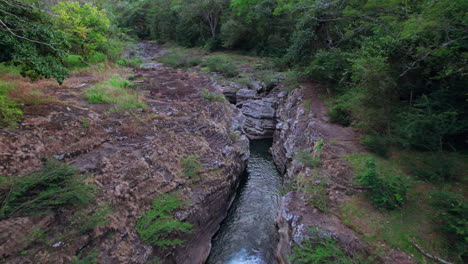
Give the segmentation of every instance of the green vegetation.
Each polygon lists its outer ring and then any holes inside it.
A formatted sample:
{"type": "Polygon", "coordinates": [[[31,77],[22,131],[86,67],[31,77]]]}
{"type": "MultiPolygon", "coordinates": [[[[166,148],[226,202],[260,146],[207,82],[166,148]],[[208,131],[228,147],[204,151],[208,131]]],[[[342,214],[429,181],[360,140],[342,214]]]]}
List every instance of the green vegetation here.
{"type": "Polygon", "coordinates": [[[22,105],[11,99],[8,95],[8,91],[14,90],[7,84],[0,81],[0,127],[9,127],[13,126],[18,122],[22,120],[23,112],[20,108],[22,105]]]}
{"type": "Polygon", "coordinates": [[[318,167],[320,164],[320,157],[311,153],[311,152],[305,150],[301,150],[296,154],[295,159],[296,160],[303,164],[305,166],[312,168],[318,167]]]}
{"type": "Polygon", "coordinates": [[[152,207],[141,215],[137,222],[137,231],[144,242],[154,245],[162,249],[167,249],[183,243],[183,241],[174,237],[178,232],[191,233],[191,224],[177,220],[171,215],[174,211],[179,210],[184,203],[180,197],[176,195],[171,195],[165,194],[160,196],[159,196],[153,200],[152,207]]]}
{"type": "Polygon", "coordinates": [[[231,62],[220,56],[212,56],[207,59],[204,63],[208,68],[210,71],[214,72],[218,72],[229,78],[237,77],[235,76],[239,75],[239,73],[235,64],[231,62]]]}
{"type": "Polygon", "coordinates": [[[202,96],[203,98],[213,102],[227,102],[227,100],[224,95],[220,94],[213,93],[208,91],[209,90],[202,90],[202,96]]]}
{"type": "Polygon", "coordinates": [[[202,62],[201,58],[194,56],[189,56],[176,52],[175,52],[164,56],[156,58],[157,61],[162,63],[168,66],[174,67],[185,68],[193,67],[198,65],[202,63],[202,62]]]}
{"type": "Polygon", "coordinates": [[[382,157],[388,157],[388,152],[389,144],[387,138],[376,135],[371,135],[373,136],[365,136],[361,139],[360,143],[367,149],[372,152],[382,157]]]}
{"type": "Polygon", "coordinates": [[[111,208],[108,206],[96,206],[89,208],[75,212],[71,219],[71,225],[77,228],[80,233],[85,233],[90,231],[97,227],[104,226],[111,222],[107,218],[111,212],[111,208]]]}
{"type": "Polygon", "coordinates": [[[134,56],[129,58],[124,59],[120,59],[116,61],[116,62],[119,66],[126,67],[138,68],[144,61],[144,59],[142,57],[134,56]]]}
{"type": "Polygon", "coordinates": [[[115,105],[112,109],[112,111],[124,111],[140,109],[146,109],[146,104],[142,101],[137,92],[130,89],[135,84],[119,76],[115,76],[105,81],[97,84],[87,89],[84,94],[90,104],[99,104],[110,103],[115,105]]]}
{"type": "Polygon", "coordinates": [[[403,204],[406,199],[406,196],[408,185],[402,176],[392,178],[381,176],[378,171],[375,159],[371,158],[367,159],[364,167],[357,178],[357,183],[369,188],[368,194],[375,206],[391,210],[395,209],[403,204]]]}
{"type": "Polygon", "coordinates": [[[87,119],[83,119],[79,122],[81,122],[81,126],[86,129],[87,128],[89,127],[89,120],[87,119]]]}
{"type": "Polygon", "coordinates": [[[405,166],[408,171],[417,178],[431,182],[440,184],[446,182],[451,182],[455,180],[460,174],[460,170],[459,166],[455,160],[450,156],[450,153],[438,152],[430,152],[420,155],[416,156],[412,159],[405,160],[405,166]]]}
{"type": "Polygon", "coordinates": [[[94,194],[92,186],[84,184],[85,177],[80,175],[77,169],[71,166],[54,161],[48,161],[42,170],[31,174],[13,178],[1,178],[0,185],[1,192],[0,199],[2,202],[0,209],[0,218],[40,214],[47,214],[51,212],[59,210],[66,206],[82,206],[87,204],[94,200],[94,194]]]}
{"type": "Polygon", "coordinates": [[[303,241],[302,240],[302,245],[295,245],[293,248],[293,253],[290,258],[295,263],[315,263],[331,264],[334,263],[343,264],[364,263],[348,256],[336,245],[336,241],[330,236],[322,237],[317,230],[311,228],[309,233],[312,233],[312,237],[303,241]]]}
{"type": "Polygon", "coordinates": [[[202,165],[199,161],[199,156],[197,155],[192,154],[182,159],[182,166],[184,175],[189,178],[197,178],[199,175],[202,165]]]}
{"type": "MultiPolygon", "coordinates": [[[[426,251],[456,263],[462,263],[461,258],[466,255],[466,251],[460,247],[463,235],[448,231],[450,215],[455,215],[453,225],[463,229],[461,218],[466,216],[465,199],[459,183],[436,181],[436,184],[429,181],[419,181],[420,177],[412,172],[414,166],[424,169],[426,165],[419,161],[432,156],[431,152],[424,153],[418,152],[401,152],[397,155],[384,158],[377,156],[373,158],[376,165],[377,177],[381,177],[383,181],[398,182],[402,175],[406,174],[403,185],[408,186],[405,199],[402,204],[392,210],[379,210],[380,207],[373,206],[368,203],[372,190],[355,196],[342,204],[340,209],[343,222],[361,234],[370,243],[376,245],[382,242],[389,247],[401,250],[409,254],[414,255],[416,260],[423,262],[424,256],[410,243],[413,238],[426,251]],[[452,192],[439,191],[447,189],[452,192]],[[442,200],[447,201],[441,204],[442,200]]],[[[373,172],[367,167],[367,162],[374,155],[351,155],[347,159],[358,174],[373,172]]],[[[466,160],[466,156],[449,153],[440,153],[457,167],[462,166],[466,160]]],[[[383,245],[376,248],[376,254],[385,252],[383,245]]],[[[461,168],[453,177],[457,178],[462,175],[461,168]]]]}
{"type": "Polygon", "coordinates": [[[462,257],[467,254],[466,242],[468,238],[468,201],[460,194],[443,191],[432,192],[432,198],[431,202],[434,207],[440,210],[438,217],[438,219],[441,223],[440,226],[447,235],[457,253],[457,260],[462,261],[462,257]]]}
{"type": "Polygon", "coordinates": [[[71,47],[71,51],[77,54],[81,54],[87,58],[88,57],[95,54],[96,50],[104,50],[107,43],[108,42],[107,37],[110,26],[110,21],[104,10],[100,10],[96,7],[88,3],[82,3],[75,1],[63,1],[54,6],[52,9],[56,14],[53,21],[57,29],[61,30],[65,34],[65,38],[71,47]]]}
{"type": "Polygon", "coordinates": [[[318,169],[314,169],[311,175],[307,175],[307,178],[299,181],[297,189],[303,191],[307,194],[306,199],[307,203],[315,207],[324,212],[328,212],[329,205],[328,188],[328,178],[321,175],[318,169]]]}

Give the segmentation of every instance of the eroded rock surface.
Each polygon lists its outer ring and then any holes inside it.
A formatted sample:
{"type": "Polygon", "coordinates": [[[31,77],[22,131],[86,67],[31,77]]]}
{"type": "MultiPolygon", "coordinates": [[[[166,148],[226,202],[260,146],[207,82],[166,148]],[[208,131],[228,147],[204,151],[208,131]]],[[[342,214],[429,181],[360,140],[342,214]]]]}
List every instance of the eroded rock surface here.
{"type": "MultiPolygon", "coordinates": [[[[354,193],[359,192],[350,184],[351,174],[351,169],[342,157],[345,155],[363,153],[362,147],[358,144],[359,134],[351,128],[346,128],[328,122],[327,108],[318,97],[317,92],[319,88],[316,84],[304,84],[301,89],[294,90],[288,97],[281,97],[277,112],[277,123],[274,135],[274,143],[271,151],[278,168],[284,175],[284,181],[286,185],[293,182],[298,185],[304,184],[308,180],[318,177],[314,182],[326,181],[326,198],[329,212],[325,213],[305,201],[309,198],[307,193],[300,191],[293,191],[286,194],[282,199],[281,208],[278,214],[277,222],[280,238],[277,248],[276,255],[279,263],[291,263],[290,257],[292,250],[292,246],[311,236],[308,231],[311,227],[316,228],[323,234],[335,238],[341,248],[351,255],[368,256],[373,250],[373,245],[369,245],[362,239],[360,235],[344,225],[339,217],[338,205],[354,193]],[[299,151],[313,152],[318,142],[324,142],[321,152],[315,152],[320,158],[320,166],[315,169],[311,169],[294,158],[299,151]]],[[[390,249],[382,259],[378,260],[379,263],[395,263],[404,264],[415,263],[410,257],[399,251],[390,249]]]]}
{"type": "Polygon", "coordinates": [[[247,100],[240,103],[238,105],[246,118],[244,126],[244,130],[247,134],[249,138],[254,139],[270,138],[272,137],[276,127],[276,116],[277,98],[264,98],[257,100],[247,100]]]}
{"type": "MultiPolygon", "coordinates": [[[[216,232],[229,207],[249,155],[249,144],[241,129],[244,119],[243,115],[235,106],[220,102],[210,102],[201,96],[202,90],[221,93],[212,86],[213,80],[208,77],[155,65],[145,64],[145,68],[135,71],[135,79],[145,80],[136,87],[148,105],[147,109],[134,114],[108,112],[109,105],[91,105],[79,95],[89,85],[62,87],[58,96],[63,102],[45,105],[41,111],[27,111],[27,117],[19,129],[0,131],[0,175],[14,177],[38,169],[45,158],[52,157],[74,165],[90,176],[87,180],[97,186],[97,203],[111,205],[110,223],[91,232],[66,237],[72,230],[68,230],[67,224],[74,210],[67,209],[53,215],[9,219],[0,221],[0,257],[8,263],[69,263],[74,256],[96,252],[98,263],[145,263],[157,255],[162,263],[203,263],[209,253],[212,235],[216,232]],[[136,231],[136,221],[143,211],[149,208],[152,201],[158,194],[179,191],[189,203],[188,208],[177,213],[177,218],[193,223],[193,232],[179,237],[187,242],[168,255],[141,241],[136,231]],[[182,172],[182,159],[193,154],[198,155],[203,166],[199,178],[189,179],[182,172]],[[31,227],[35,225],[47,234],[44,241],[31,241],[29,231],[25,232],[24,225],[31,227]],[[241,135],[234,140],[230,136],[231,132],[241,135]],[[87,120],[88,125],[83,125],[83,120],[87,120]]],[[[158,48],[150,45],[144,54],[159,52],[158,48]]]]}

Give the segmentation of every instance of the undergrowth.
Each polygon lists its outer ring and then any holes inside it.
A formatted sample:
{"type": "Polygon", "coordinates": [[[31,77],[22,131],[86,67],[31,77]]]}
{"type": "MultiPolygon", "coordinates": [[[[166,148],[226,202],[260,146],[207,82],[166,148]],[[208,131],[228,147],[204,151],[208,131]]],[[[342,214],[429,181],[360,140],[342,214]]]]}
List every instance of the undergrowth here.
{"type": "Polygon", "coordinates": [[[207,66],[210,71],[214,72],[218,72],[229,78],[231,78],[235,77],[239,75],[239,71],[237,69],[236,65],[233,63],[220,56],[213,56],[208,58],[207,58],[205,62],[203,64],[207,66]]]}
{"type": "Polygon", "coordinates": [[[0,219],[10,217],[34,215],[42,215],[57,211],[67,206],[83,206],[88,204],[94,200],[94,194],[93,187],[84,183],[85,176],[80,175],[77,169],[69,165],[60,163],[56,161],[49,160],[40,171],[19,177],[10,178],[0,177],[0,201],[2,201],[0,211],[0,219]]]}
{"type": "Polygon", "coordinates": [[[321,236],[316,229],[311,228],[310,231],[312,233],[312,237],[303,241],[300,246],[296,244],[293,248],[293,253],[290,257],[290,260],[294,261],[294,263],[302,263],[307,264],[312,263],[316,264],[320,263],[327,264],[351,264],[364,263],[359,260],[356,260],[345,254],[342,249],[337,246],[336,241],[332,237],[328,236],[321,236]]]}
{"type": "Polygon", "coordinates": [[[9,90],[10,91],[14,89],[7,84],[0,81],[0,127],[14,127],[17,122],[21,121],[23,116],[23,112],[20,108],[23,104],[18,103],[10,98],[8,95],[9,90]]]}
{"type": "Polygon", "coordinates": [[[151,208],[143,213],[137,222],[137,231],[144,242],[150,244],[154,245],[164,250],[182,244],[184,241],[173,237],[180,232],[187,233],[191,233],[191,224],[177,220],[172,215],[172,213],[180,209],[184,203],[181,197],[177,195],[172,195],[164,194],[154,199],[151,208]]]}
{"type": "Polygon", "coordinates": [[[140,97],[137,91],[131,90],[131,87],[135,85],[131,82],[121,77],[115,76],[105,81],[97,84],[87,89],[84,94],[90,104],[98,104],[111,103],[115,105],[112,109],[112,111],[117,111],[117,112],[129,110],[145,109],[147,107],[143,100],[140,97]]]}
{"type": "Polygon", "coordinates": [[[406,199],[407,191],[409,187],[407,182],[403,176],[385,177],[378,172],[375,159],[371,158],[366,160],[364,167],[362,167],[362,171],[357,175],[357,183],[358,183],[368,188],[367,194],[370,198],[373,204],[377,207],[392,210],[402,205],[406,199]]]}
{"type": "Polygon", "coordinates": [[[200,170],[202,168],[202,164],[199,161],[199,156],[197,155],[190,155],[182,159],[182,166],[184,175],[188,177],[189,178],[195,178],[199,176],[200,170]]]}
{"type": "Polygon", "coordinates": [[[227,100],[224,95],[214,93],[210,92],[209,91],[205,89],[206,90],[202,90],[202,96],[203,98],[213,102],[227,102],[227,100]]]}
{"type": "Polygon", "coordinates": [[[188,56],[188,55],[176,52],[174,52],[167,55],[155,58],[157,61],[162,63],[165,65],[176,68],[187,68],[194,67],[202,63],[202,62],[201,58],[194,56],[188,56]]]}

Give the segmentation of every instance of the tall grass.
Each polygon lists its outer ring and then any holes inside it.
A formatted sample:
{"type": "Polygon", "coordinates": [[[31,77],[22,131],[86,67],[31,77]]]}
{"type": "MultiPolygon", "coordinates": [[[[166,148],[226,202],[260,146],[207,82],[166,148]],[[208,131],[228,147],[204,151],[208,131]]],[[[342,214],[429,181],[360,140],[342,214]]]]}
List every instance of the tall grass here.
{"type": "Polygon", "coordinates": [[[146,109],[146,104],[140,97],[137,91],[129,89],[135,85],[131,82],[121,77],[115,76],[105,81],[97,84],[87,89],[84,94],[90,104],[101,104],[108,103],[115,104],[111,111],[118,111],[116,112],[131,110],[142,109],[146,109]]]}

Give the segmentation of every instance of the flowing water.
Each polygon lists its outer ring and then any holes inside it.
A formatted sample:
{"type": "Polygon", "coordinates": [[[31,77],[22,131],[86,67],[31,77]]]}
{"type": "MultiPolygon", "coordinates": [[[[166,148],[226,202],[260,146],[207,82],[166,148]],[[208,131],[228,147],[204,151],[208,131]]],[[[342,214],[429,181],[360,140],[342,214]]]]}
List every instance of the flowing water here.
{"type": "Polygon", "coordinates": [[[213,246],[207,264],[270,264],[275,263],[274,252],[277,242],[277,232],[275,226],[275,220],[279,205],[279,201],[278,194],[281,187],[281,177],[277,171],[272,158],[268,150],[271,146],[272,140],[259,140],[252,141],[250,146],[251,156],[248,163],[246,174],[240,184],[239,190],[227,217],[221,225],[220,229],[213,240],[213,246]]]}

